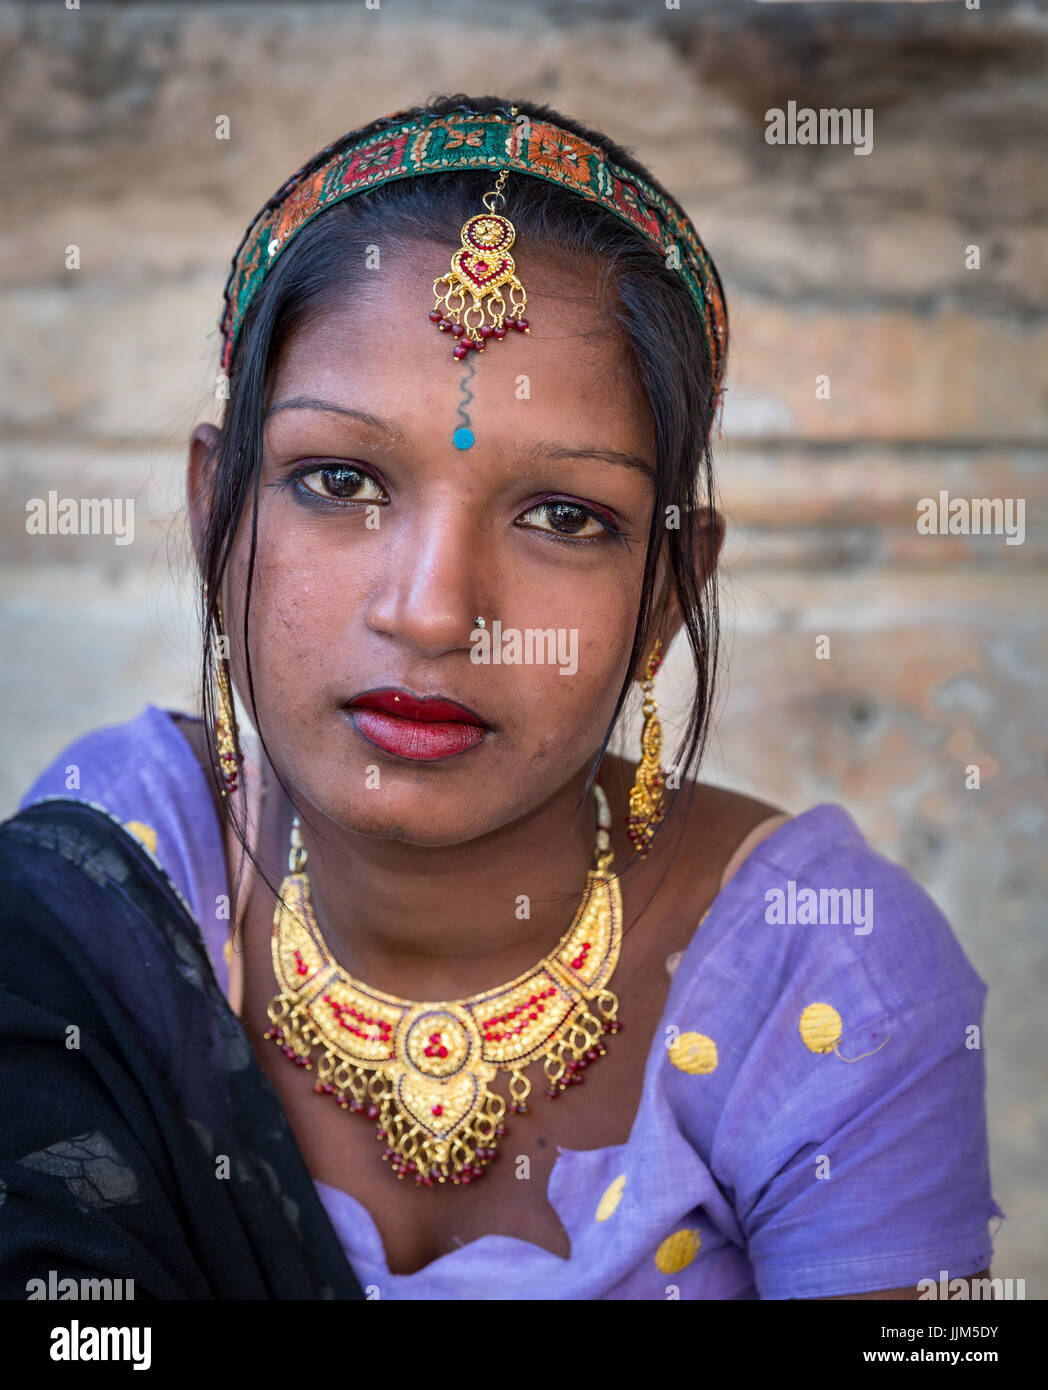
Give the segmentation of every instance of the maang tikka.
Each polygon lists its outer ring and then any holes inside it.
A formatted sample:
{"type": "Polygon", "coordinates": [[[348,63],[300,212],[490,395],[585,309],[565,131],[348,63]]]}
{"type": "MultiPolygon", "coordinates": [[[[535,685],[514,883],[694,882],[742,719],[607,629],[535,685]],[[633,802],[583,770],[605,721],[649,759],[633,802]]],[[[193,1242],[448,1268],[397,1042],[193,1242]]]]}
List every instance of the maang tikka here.
{"type": "Polygon", "coordinates": [[[529,321],[523,316],[528,296],[516,274],[514,262],[509,250],[515,239],[515,229],[508,219],[498,214],[495,205],[506,206],[502,190],[510,170],[503,168],[493,189],[483,195],[482,202],[487,211],[470,217],[460,230],[461,246],[452,256],[450,270],[434,281],[435,305],[428,318],[442,331],[449,332],[457,341],[452,355],[458,360],[464,359],[470,350],[483,351],[487,342],[504,338],[509,328],[529,333],[529,321]],[[507,285],[511,303],[507,306],[503,291],[507,285]],[[507,307],[513,311],[507,318],[507,307]]]}
{"type": "Polygon", "coordinates": [[[663,798],[665,789],[665,777],[661,763],[662,733],[653,692],[654,677],[662,661],[661,640],[657,638],[641,682],[645,697],[643,704],[644,724],[641,737],[642,755],[629,796],[628,835],[636,851],[644,858],[647,854],[657,826],[664,816],[663,798]]]}

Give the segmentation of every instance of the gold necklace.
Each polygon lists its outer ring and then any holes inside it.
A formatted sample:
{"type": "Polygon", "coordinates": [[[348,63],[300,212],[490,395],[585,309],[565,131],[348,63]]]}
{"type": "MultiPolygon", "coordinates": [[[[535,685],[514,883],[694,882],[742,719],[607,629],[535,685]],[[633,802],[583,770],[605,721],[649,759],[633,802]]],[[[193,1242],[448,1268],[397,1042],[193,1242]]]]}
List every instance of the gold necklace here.
{"type": "Polygon", "coordinates": [[[314,1092],[333,1096],[340,1107],[375,1122],[377,1138],[386,1142],[383,1156],[399,1179],[412,1174],[418,1187],[442,1183],[467,1184],[484,1173],[505,1134],[506,1101],[488,1085],[499,1071],[510,1071],[508,1113],[526,1115],[531,1085],[523,1069],[542,1059],[549,1100],[583,1079],[583,1071],[605,1053],[602,1036],[621,1031],[617,997],[606,987],[617,964],[622,940],[622,907],[618,876],[611,870],[610,814],[603,790],[595,784],[598,818],[594,868],[588,871],[585,892],[569,928],[549,955],[511,982],[456,1001],[415,1002],[384,993],[351,976],[333,958],[316,923],[297,816],[293,822],[288,874],[283,880],[274,917],[271,954],[279,991],[267,1008],[272,1027],[265,1032],[297,1066],[312,1070],[312,1054],[319,1052],[314,1092]]]}

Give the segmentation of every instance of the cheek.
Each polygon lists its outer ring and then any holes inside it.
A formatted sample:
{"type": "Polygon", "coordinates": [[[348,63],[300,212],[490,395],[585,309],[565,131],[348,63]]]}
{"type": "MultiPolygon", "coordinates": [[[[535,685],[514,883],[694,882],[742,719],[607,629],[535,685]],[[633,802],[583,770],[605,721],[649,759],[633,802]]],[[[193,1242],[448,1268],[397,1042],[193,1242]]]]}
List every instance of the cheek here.
{"type": "Polygon", "coordinates": [[[576,766],[598,746],[611,720],[626,667],[633,634],[633,609],[618,600],[611,608],[603,597],[587,612],[580,603],[577,587],[572,601],[555,615],[547,603],[534,616],[533,626],[540,629],[554,628],[557,633],[557,661],[550,663],[481,667],[494,680],[500,682],[503,706],[509,697],[515,707],[513,724],[520,748],[529,744],[528,761],[563,760],[576,766]],[[569,616],[578,626],[560,626],[569,616]]]}
{"type": "MultiPolygon", "coordinates": [[[[250,630],[251,669],[259,715],[270,726],[296,723],[302,711],[313,711],[329,667],[331,651],[352,640],[353,624],[362,604],[359,571],[350,565],[326,565],[314,546],[304,543],[301,533],[286,525],[268,524],[265,512],[260,510],[251,597],[250,630]]],[[[238,619],[233,642],[237,654],[233,666],[238,688],[245,700],[249,699],[246,665],[241,656],[239,634],[246,591],[251,540],[250,516],[240,530],[229,561],[229,585],[238,619]]]]}

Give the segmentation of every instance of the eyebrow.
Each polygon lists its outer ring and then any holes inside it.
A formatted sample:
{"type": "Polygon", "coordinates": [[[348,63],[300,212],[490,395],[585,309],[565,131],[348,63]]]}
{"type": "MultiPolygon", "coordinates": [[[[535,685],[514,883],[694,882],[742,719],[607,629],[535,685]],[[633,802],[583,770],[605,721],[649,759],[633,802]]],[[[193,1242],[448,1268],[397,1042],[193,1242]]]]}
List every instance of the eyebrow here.
{"type": "Polygon", "coordinates": [[[393,435],[398,435],[402,432],[391,422],[363,411],[339,405],[308,396],[299,396],[274,404],[266,413],[263,423],[276,413],[291,409],[307,409],[316,411],[341,414],[369,427],[393,435]]]}
{"type": "Polygon", "coordinates": [[[594,460],[641,472],[649,481],[653,479],[653,469],[650,463],[638,455],[621,451],[598,445],[567,446],[548,442],[539,442],[528,449],[524,456],[524,462],[531,464],[542,458],[561,460],[594,460]]]}
{"type": "MultiPolygon", "coordinates": [[[[653,469],[650,463],[640,456],[599,445],[567,446],[541,440],[529,448],[524,455],[524,463],[532,464],[543,458],[561,460],[594,460],[640,472],[650,481],[653,477],[653,469]]],[[[381,432],[396,436],[402,433],[393,423],[366,412],[307,396],[297,396],[273,405],[266,413],[264,422],[277,413],[291,409],[303,409],[340,414],[381,432]]]]}

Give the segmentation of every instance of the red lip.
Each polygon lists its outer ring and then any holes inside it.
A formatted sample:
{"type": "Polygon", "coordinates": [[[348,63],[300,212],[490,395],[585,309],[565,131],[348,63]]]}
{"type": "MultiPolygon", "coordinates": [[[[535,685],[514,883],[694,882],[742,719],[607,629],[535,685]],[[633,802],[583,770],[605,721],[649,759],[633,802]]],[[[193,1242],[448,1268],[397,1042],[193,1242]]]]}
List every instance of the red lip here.
{"type": "Polygon", "coordinates": [[[418,697],[400,689],[384,689],[362,693],[348,702],[348,709],[354,726],[368,741],[387,752],[412,761],[435,761],[465,753],[482,742],[489,728],[475,713],[456,702],[437,697],[418,697]]]}
{"type": "Polygon", "coordinates": [[[360,694],[347,702],[350,707],[373,709],[405,719],[426,723],[457,722],[488,727],[483,719],[467,708],[455,702],[437,696],[417,697],[406,691],[395,688],[385,688],[360,694]]]}

